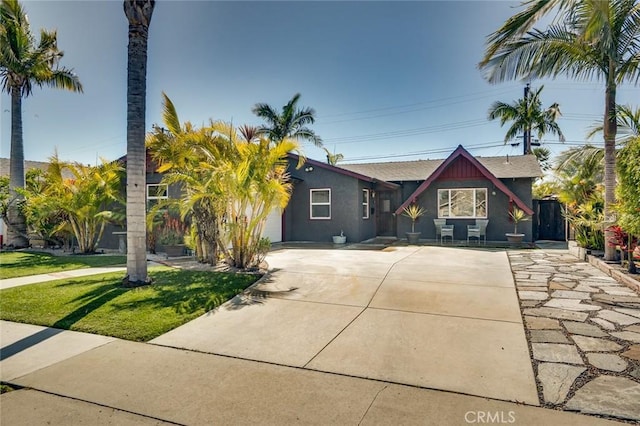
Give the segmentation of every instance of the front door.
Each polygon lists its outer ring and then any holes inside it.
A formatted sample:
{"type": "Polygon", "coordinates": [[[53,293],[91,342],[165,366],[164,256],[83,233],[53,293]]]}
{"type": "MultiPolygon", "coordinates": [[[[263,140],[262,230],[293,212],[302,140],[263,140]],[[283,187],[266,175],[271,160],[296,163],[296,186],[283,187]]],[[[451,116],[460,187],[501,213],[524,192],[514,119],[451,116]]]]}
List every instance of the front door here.
{"type": "Polygon", "coordinates": [[[376,194],[376,205],[375,209],[376,213],[376,221],[377,227],[376,232],[377,236],[396,236],[395,217],[393,213],[395,210],[395,191],[378,191],[376,194]]]}

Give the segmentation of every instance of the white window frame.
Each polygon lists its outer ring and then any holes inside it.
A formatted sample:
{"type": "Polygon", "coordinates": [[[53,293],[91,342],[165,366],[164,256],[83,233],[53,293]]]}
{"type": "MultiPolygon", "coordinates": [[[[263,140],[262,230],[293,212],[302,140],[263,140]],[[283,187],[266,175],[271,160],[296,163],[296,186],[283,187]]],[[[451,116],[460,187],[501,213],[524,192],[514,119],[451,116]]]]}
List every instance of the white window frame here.
{"type": "Polygon", "coordinates": [[[362,218],[365,219],[369,219],[370,217],[370,190],[368,189],[363,189],[363,197],[364,199],[362,200],[363,214],[362,218]]]}
{"type": "Polygon", "coordinates": [[[309,190],[309,201],[310,205],[309,216],[311,220],[331,220],[331,188],[314,188],[309,190]],[[315,217],[313,214],[313,206],[324,206],[329,205],[329,213],[328,217],[315,217]],[[329,202],[313,202],[313,192],[328,192],[329,198],[329,202]]]}
{"type": "Polygon", "coordinates": [[[437,204],[438,218],[455,219],[486,219],[488,216],[488,192],[487,188],[445,188],[437,190],[437,204]],[[473,205],[474,211],[472,216],[455,216],[451,215],[451,191],[462,191],[464,190],[469,191],[469,190],[473,191],[473,205]],[[476,211],[477,205],[477,194],[479,191],[484,192],[485,196],[485,214],[481,216],[478,215],[476,211]],[[448,193],[448,206],[449,208],[448,215],[441,215],[441,205],[440,207],[441,193],[445,191],[448,193]]]}
{"type": "Polygon", "coordinates": [[[159,200],[168,199],[169,197],[169,189],[168,184],[165,184],[159,183],[157,184],[147,184],[146,187],[146,194],[147,200],[159,200]],[[166,189],[165,191],[166,195],[164,196],[149,196],[150,192],[149,191],[151,187],[165,187],[166,189]]]}

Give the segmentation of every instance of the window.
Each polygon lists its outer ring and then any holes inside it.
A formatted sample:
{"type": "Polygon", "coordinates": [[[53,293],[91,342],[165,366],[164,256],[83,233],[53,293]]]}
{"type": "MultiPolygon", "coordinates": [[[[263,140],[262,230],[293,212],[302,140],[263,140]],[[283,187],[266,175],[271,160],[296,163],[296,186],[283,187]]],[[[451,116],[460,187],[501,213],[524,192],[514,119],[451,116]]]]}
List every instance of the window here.
{"type": "Polygon", "coordinates": [[[438,218],[487,218],[487,188],[476,188],[464,189],[438,189],[438,218]]]}
{"type": "Polygon", "coordinates": [[[147,200],[155,200],[168,199],[168,184],[147,184],[147,200]]]}
{"type": "Polygon", "coordinates": [[[362,196],[363,219],[369,219],[369,211],[370,211],[369,207],[370,203],[370,193],[369,189],[363,189],[362,196]]]}
{"type": "Polygon", "coordinates": [[[331,219],[331,189],[310,189],[310,219],[331,219]]]}

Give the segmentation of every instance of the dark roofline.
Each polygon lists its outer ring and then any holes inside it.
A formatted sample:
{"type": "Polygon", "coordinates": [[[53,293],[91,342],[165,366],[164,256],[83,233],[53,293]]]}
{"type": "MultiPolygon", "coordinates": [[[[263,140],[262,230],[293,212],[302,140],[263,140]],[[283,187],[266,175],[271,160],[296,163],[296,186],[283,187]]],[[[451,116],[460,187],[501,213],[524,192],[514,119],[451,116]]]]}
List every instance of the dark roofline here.
{"type": "Polygon", "coordinates": [[[444,171],[453,161],[459,157],[463,157],[470,161],[476,168],[502,192],[509,197],[509,200],[515,202],[517,206],[527,214],[532,215],[534,214],[533,210],[526,205],[522,200],[507,187],[473,156],[460,145],[459,145],[453,153],[442,163],[438,167],[411,195],[394,213],[399,215],[405,208],[419,197],[444,171]]]}
{"type": "MultiPolygon", "coordinates": [[[[400,185],[385,181],[381,180],[345,169],[322,162],[308,158],[303,158],[305,163],[312,165],[313,167],[317,167],[332,171],[343,175],[358,179],[363,181],[381,185],[390,189],[396,189],[400,187],[400,185]]],[[[287,157],[298,162],[300,161],[300,156],[296,154],[292,153],[288,153],[287,157]]]]}

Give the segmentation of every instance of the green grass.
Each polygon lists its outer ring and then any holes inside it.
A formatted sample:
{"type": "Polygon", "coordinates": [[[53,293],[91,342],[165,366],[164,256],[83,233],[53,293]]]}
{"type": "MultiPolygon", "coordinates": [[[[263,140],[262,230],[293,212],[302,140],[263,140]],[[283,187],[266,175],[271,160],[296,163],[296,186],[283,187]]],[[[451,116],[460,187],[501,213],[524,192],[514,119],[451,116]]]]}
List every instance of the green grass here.
{"type": "Polygon", "coordinates": [[[126,256],[120,255],[77,255],[55,256],[48,253],[34,252],[0,252],[0,279],[4,279],[76,269],[107,266],[122,265],[126,265],[126,256]]]}
{"type": "Polygon", "coordinates": [[[3,394],[14,390],[15,389],[10,386],[5,384],[0,384],[0,394],[3,394]]]}
{"type": "Polygon", "coordinates": [[[177,270],[165,267],[155,267],[148,271],[154,281],[153,285],[130,289],[121,287],[122,273],[111,273],[79,278],[60,280],[11,288],[0,291],[0,319],[111,336],[134,341],[148,341],[181,325],[220,305],[259,279],[259,275],[177,270]]]}

